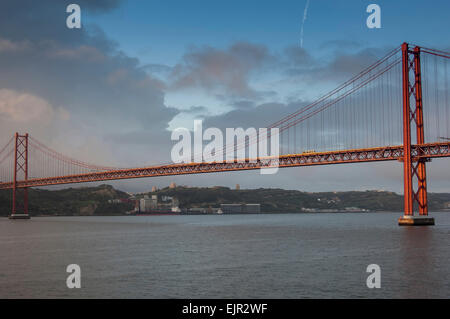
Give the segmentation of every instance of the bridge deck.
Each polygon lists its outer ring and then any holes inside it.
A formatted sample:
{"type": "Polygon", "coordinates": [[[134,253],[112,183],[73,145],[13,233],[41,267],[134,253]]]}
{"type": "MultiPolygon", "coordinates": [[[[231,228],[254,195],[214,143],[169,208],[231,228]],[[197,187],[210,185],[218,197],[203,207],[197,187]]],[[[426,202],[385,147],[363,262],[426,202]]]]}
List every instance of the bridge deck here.
{"type": "MultiPolygon", "coordinates": [[[[140,168],[124,169],[54,177],[35,179],[29,179],[25,181],[17,181],[17,187],[19,188],[89,182],[150,177],[192,174],[209,173],[232,171],[261,169],[273,167],[274,163],[275,157],[267,157],[263,158],[238,160],[231,162],[213,162],[178,164],[173,164],[140,168]]],[[[280,155],[278,165],[280,168],[289,167],[340,164],[349,163],[403,160],[403,146],[390,146],[384,147],[324,152],[296,154],[280,155]]],[[[412,157],[416,160],[419,158],[429,158],[450,157],[450,142],[443,143],[433,143],[417,145],[412,145],[412,157]]],[[[0,183],[0,189],[10,189],[14,187],[12,182],[0,183]]]]}

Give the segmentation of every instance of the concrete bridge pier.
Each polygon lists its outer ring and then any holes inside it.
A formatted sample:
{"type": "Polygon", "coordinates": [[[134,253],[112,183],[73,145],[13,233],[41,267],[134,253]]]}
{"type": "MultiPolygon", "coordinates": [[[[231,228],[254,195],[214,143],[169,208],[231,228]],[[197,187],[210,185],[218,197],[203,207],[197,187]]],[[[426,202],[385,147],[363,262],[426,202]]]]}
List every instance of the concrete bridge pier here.
{"type": "Polygon", "coordinates": [[[398,225],[401,226],[430,226],[435,225],[435,221],[433,217],[424,216],[420,216],[404,215],[398,219],[398,225]]]}
{"type": "Polygon", "coordinates": [[[30,219],[30,215],[28,214],[11,214],[9,217],[9,219],[30,219]]]}

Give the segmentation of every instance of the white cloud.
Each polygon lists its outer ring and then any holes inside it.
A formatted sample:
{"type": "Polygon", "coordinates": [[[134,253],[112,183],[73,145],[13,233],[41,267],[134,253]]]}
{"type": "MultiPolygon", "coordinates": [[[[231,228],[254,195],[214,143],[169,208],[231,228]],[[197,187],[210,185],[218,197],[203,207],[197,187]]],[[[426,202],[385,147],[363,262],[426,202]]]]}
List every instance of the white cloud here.
{"type": "Polygon", "coordinates": [[[100,63],[105,61],[106,57],[101,51],[94,47],[83,45],[75,48],[67,49],[68,48],[60,49],[56,49],[48,52],[50,56],[69,60],[82,59],[85,61],[100,63]]]}
{"type": "Polygon", "coordinates": [[[26,50],[30,48],[30,42],[28,41],[12,41],[7,39],[1,38],[0,39],[0,53],[3,52],[14,52],[26,50]]]}
{"type": "MultiPolygon", "coordinates": [[[[54,108],[45,100],[37,96],[30,94],[7,89],[0,89],[0,120],[4,120],[22,123],[40,122],[42,124],[46,124],[51,123],[57,113],[56,113],[54,108]]],[[[64,117],[68,117],[67,113],[65,113],[64,117]]]]}

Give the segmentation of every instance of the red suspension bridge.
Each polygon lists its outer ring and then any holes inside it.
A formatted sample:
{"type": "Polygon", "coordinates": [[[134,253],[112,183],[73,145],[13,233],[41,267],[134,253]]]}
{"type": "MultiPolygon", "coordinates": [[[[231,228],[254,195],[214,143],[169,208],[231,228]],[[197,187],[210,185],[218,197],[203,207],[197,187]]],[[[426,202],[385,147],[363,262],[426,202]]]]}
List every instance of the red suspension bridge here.
{"type": "MultiPolygon", "coordinates": [[[[450,57],[450,53],[404,43],[352,78],[312,103],[270,125],[269,128],[279,128],[281,153],[278,158],[268,157],[251,160],[246,156],[240,160],[178,164],[169,163],[161,165],[126,169],[95,165],[68,157],[54,150],[31,136],[16,133],[0,151],[0,189],[11,189],[13,196],[11,217],[28,217],[28,188],[42,186],[161,176],[261,169],[271,167],[276,159],[278,167],[289,167],[384,161],[400,161],[403,167],[404,181],[404,223],[414,223],[414,210],[422,216],[428,216],[426,164],[434,158],[450,157],[449,78],[450,68],[446,67],[450,57]]],[[[225,146],[224,151],[243,151],[247,155],[251,145],[257,141],[258,136],[249,136],[235,144],[225,146]]]]}

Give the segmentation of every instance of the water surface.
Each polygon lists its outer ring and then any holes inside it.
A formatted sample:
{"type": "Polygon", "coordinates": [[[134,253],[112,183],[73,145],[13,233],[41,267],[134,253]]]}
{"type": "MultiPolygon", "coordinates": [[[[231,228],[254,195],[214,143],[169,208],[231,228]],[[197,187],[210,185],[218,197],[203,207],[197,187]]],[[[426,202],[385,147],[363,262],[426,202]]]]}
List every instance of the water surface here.
{"type": "Polygon", "coordinates": [[[400,213],[351,213],[346,214],[279,214],[257,215],[85,217],[40,217],[25,221],[0,218],[0,298],[91,298],[335,298],[450,298],[450,213],[431,214],[436,218],[436,227],[400,227],[395,223],[400,213]],[[67,289],[66,284],[66,267],[70,264],[79,264],[82,272],[82,289],[67,289]],[[368,289],[366,285],[366,266],[377,263],[381,268],[381,289],[368,289]]]}

